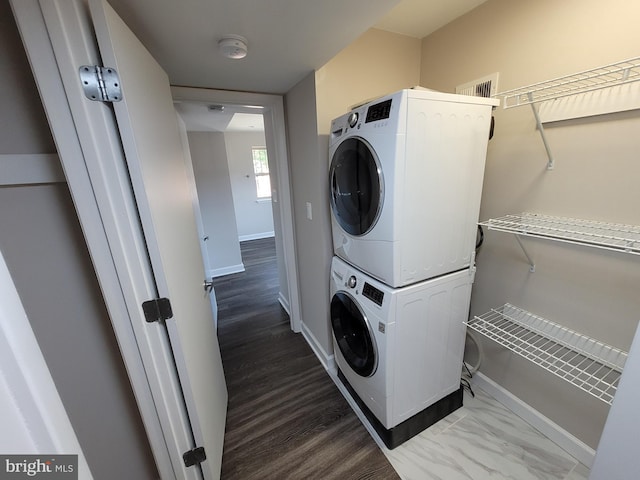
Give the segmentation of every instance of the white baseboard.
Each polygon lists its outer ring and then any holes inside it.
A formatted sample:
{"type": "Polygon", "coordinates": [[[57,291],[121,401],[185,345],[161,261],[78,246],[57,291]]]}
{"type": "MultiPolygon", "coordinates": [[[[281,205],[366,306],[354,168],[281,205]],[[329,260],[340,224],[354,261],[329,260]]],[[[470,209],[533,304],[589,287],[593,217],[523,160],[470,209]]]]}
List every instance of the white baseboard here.
{"type": "Polygon", "coordinates": [[[235,273],[245,272],[245,268],[243,263],[239,264],[216,269],[212,269],[208,270],[208,276],[212,278],[218,277],[235,273]]]}
{"type": "Polygon", "coordinates": [[[274,237],[275,235],[274,231],[269,231],[271,232],[264,232],[253,234],[245,235],[238,236],[239,242],[241,242],[266,238],[274,237]]]}
{"type": "Polygon", "coordinates": [[[291,318],[290,305],[288,301],[285,297],[282,292],[279,292],[278,299],[279,303],[289,316],[291,318]]]}
{"type": "Polygon", "coordinates": [[[475,372],[473,379],[473,383],[497,400],[510,410],[539,431],[552,441],[587,467],[591,468],[595,455],[595,450],[590,447],[576,437],[524,402],[507,390],[480,372],[475,372]]]}
{"type": "Polygon", "coordinates": [[[325,369],[330,372],[335,372],[336,370],[334,355],[332,354],[327,354],[308,327],[303,322],[301,332],[303,336],[325,369]]]}

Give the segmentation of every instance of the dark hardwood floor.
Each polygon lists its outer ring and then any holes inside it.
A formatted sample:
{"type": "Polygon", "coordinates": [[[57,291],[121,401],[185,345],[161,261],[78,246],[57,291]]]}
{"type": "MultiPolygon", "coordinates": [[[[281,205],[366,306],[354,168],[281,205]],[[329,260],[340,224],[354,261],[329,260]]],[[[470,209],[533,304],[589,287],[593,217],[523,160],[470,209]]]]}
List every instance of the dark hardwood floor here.
{"type": "Polygon", "coordinates": [[[288,316],[278,302],[279,289],[274,240],[270,238],[241,243],[245,272],[214,279],[219,311],[219,339],[229,396],[229,400],[221,476],[223,480],[314,479],[368,479],[375,480],[400,479],[335,386],[302,336],[291,331],[288,316]]]}

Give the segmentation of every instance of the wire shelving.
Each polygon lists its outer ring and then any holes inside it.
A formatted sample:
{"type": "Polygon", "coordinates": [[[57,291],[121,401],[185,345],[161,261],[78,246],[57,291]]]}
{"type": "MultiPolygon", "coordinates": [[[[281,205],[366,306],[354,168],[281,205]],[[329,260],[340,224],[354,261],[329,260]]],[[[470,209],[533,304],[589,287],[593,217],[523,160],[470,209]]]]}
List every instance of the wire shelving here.
{"type": "Polygon", "coordinates": [[[586,392],[608,404],[612,403],[627,356],[626,352],[608,345],[555,323],[508,303],[503,306],[469,320],[468,327],[586,392]]]}
{"type": "Polygon", "coordinates": [[[640,81],[640,57],[635,57],[630,59],[541,82],[497,93],[493,96],[500,99],[504,109],[526,105],[530,105],[536,121],[536,125],[544,145],[548,160],[547,169],[551,171],[554,167],[554,160],[536,104],[542,102],[630,83],[640,81]]]}
{"type": "Polygon", "coordinates": [[[589,92],[604,88],[611,87],[640,80],[640,56],[630,59],[595,68],[518,88],[497,93],[495,97],[500,99],[504,109],[551,100],[577,94],[589,92]]]}
{"type": "Polygon", "coordinates": [[[598,248],[633,254],[640,255],[640,226],[610,223],[530,213],[526,213],[508,215],[478,223],[489,229],[519,235],[535,237],[598,248]]]}

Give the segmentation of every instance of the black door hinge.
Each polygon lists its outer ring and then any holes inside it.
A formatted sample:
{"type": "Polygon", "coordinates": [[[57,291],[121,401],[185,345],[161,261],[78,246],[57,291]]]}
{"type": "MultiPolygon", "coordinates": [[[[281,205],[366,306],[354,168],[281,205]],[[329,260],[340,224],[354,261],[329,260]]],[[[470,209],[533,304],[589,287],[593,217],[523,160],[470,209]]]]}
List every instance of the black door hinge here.
{"type": "Polygon", "coordinates": [[[142,308],[147,322],[150,323],[162,320],[166,320],[172,318],[173,314],[170,302],[168,298],[160,298],[151,300],[142,303],[142,308]]]}
{"type": "Polygon", "coordinates": [[[206,459],[206,455],[204,447],[198,447],[188,451],[183,454],[183,460],[186,467],[189,467],[204,462],[206,459]]]}

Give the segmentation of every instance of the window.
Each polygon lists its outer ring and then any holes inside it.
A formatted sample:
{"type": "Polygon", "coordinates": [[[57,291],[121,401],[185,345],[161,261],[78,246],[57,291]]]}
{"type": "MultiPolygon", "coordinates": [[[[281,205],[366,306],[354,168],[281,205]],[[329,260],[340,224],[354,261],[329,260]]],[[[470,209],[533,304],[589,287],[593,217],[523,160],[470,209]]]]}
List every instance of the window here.
{"type": "Polygon", "coordinates": [[[266,147],[252,147],[252,151],[253,165],[256,183],[257,197],[259,199],[267,199],[271,198],[271,194],[270,179],[267,152],[266,147]]]}

